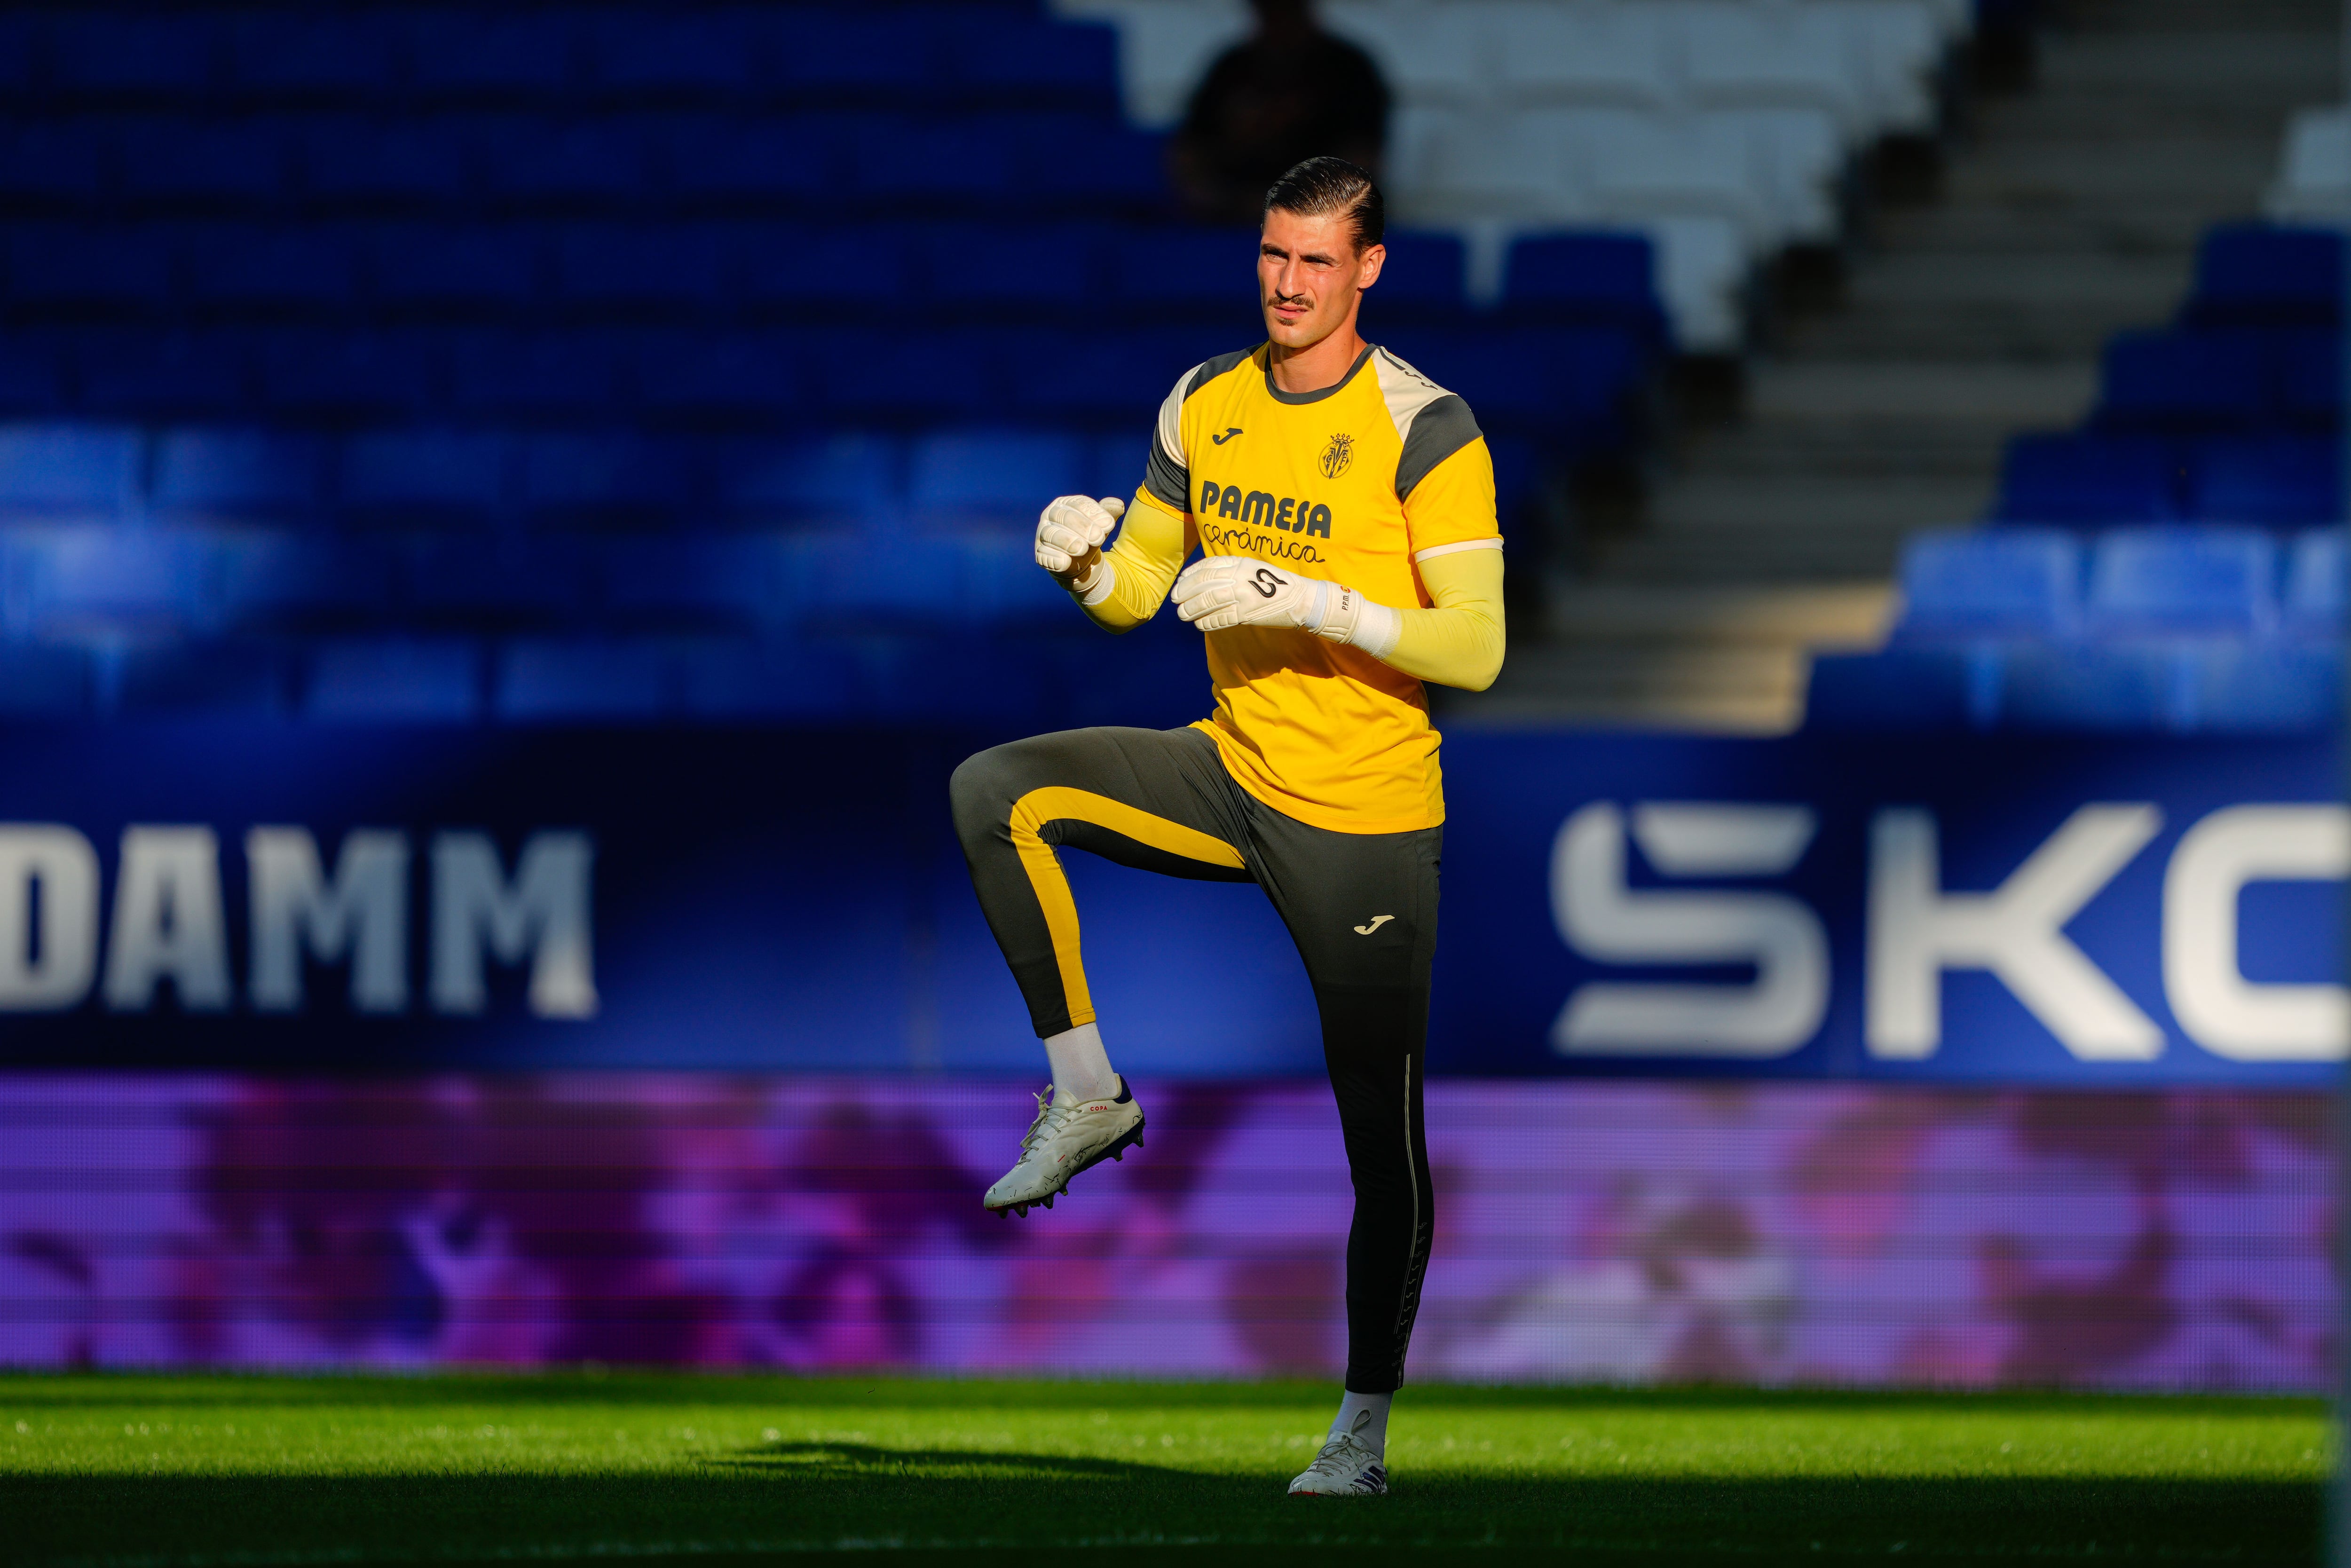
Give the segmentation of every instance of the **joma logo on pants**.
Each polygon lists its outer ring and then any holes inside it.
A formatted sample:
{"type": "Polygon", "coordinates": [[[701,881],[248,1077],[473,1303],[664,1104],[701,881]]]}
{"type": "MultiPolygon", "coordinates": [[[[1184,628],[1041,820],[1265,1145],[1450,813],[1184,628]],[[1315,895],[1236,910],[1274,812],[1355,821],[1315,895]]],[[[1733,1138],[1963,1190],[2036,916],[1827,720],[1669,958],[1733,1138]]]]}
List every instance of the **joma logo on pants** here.
{"type": "MultiPolygon", "coordinates": [[[[217,837],[209,826],[131,825],[122,831],[100,971],[101,877],[99,855],[83,833],[62,824],[0,824],[0,1011],[55,1011],[80,1006],[95,988],[109,1010],[135,1013],[153,1007],[167,982],[182,1010],[223,1013],[234,1006],[230,933],[217,837]]],[[[509,879],[488,833],[449,831],[434,834],[428,854],[425,1001],[435,1013],[477,1015],[488,1006],[487,962],[527,967],[528,1010],[540,1018],[585,1019],[596,1013],[591,919],[593,843],[582,831],[537,831],[527,840],[509,879]]],[[[411,842],[404,831],[358,829],[345,837],[330,876],[308,829],[266,825],[246,832],[246,1002],[256,1013],[292,1013],[305,1009],[305,963],[348,966],[350,1006],[363,1014],[402,1014],[412,1008],[411,842]]]]}

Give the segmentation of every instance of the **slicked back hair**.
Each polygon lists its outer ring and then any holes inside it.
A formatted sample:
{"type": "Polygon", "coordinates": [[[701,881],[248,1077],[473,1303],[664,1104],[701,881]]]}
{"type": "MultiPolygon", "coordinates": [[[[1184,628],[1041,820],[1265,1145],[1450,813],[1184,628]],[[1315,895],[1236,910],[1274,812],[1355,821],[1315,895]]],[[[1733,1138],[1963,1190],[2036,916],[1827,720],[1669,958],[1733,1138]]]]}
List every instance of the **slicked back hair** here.
{"type": "Polygon", "coordinates": [[[1384,241],[1384,206],[1383,195],[1368,172],[1346,160],[1333,156],[1319,156],[1299,162],[1278,178],[1266,193],[1263,211],[1280,210],[1302,216],[1322,216],[1343,214],[1347,216],[1356,253],[1384,241]]]}

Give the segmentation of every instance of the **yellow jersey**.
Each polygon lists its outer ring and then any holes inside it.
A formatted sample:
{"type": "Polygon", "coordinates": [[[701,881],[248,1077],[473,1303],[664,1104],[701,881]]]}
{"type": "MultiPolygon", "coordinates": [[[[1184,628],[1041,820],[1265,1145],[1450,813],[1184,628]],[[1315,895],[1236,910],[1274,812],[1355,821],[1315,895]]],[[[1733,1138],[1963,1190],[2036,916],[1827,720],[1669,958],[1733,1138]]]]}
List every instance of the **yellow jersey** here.
{"type": "MultiPolygon", "coordinates": [[[[1432,605],[1416,563],[1451,551],[1500,548],[1490,455],[1467,403],[1384,349],[1368,347],[1337,384],[1308,393],[1284,393],[1271,381],[1267,346],[1217,357],[1186,373],[1162,406],[1138,502],[1184,519],[1184,553],[1254,557],[1302,576],[1346,584],[1372,601],[1406,610],[1432,605]]],[[[1212,737],[1237,783],[1268,806],[1314,826],[1361,834],[1419,830],[1445,820],[1437,730],[1431,725],[1422,683],[1361,651],[1301,629],[1241,626],[1205,635],[1217,711],[1196,726],[1212,737]]]]}

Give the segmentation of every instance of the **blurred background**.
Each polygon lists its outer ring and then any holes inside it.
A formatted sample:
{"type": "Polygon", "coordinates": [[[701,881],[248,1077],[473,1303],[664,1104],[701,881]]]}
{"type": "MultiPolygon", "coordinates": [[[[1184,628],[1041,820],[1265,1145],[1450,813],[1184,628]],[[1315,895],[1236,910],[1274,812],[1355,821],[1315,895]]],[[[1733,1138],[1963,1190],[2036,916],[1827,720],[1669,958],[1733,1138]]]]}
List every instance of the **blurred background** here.
{"type": "Polygon", "coordinates": [[[1305,988],[1281,929],[1251,893],[1073,864],[1113,1052],[1154,1087],[1152,1148],[1041,1224],[982,1227],[976,1195],[1015,1146],[1039,1060],[946,831],[945,775],[979,745],[1070,724],[1184,724],[1209,700],[1196,635],[1167,619],[1111,643],[1030,562],[1035,512],[1058,493],[1132,494],[1159,400],[1189,365],[1261,338],[1250,273],[1257,193],[1296,158],[1339,152],[1380,172],[1393,224],[1364,330],[1468,400],[1493,446],[1510,568],[1511,656],[1491,692],[1437,695],[1453,810],[1430,1094],[1446,1210],[1416,1366],[1441,1376],[2326,1387],[2337,1286],[2325,1093],[2351,1037],[2340,974],[2344,215],[2351,200],[2338,7],[2311,0],[982,0],[862,5],[172,3],[0,7],[0,1363],[352,1363],[608,1360],[1235,1374],[1334,1365],[1346,1190],[1305,988]],[[1209,984],[1237,1025],[1208,1040],[1186,1024],[1209,984]]]}

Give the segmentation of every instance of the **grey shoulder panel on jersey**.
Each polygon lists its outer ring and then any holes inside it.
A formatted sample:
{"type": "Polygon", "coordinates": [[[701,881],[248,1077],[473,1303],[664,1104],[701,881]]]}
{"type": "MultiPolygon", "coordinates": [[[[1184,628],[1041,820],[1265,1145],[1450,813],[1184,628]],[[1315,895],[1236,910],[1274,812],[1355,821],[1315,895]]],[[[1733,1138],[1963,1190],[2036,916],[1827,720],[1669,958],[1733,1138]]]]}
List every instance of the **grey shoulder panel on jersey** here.
{"type": "Polygon", "coordinates": [[[1153,497],[1179,513],[1189,511],[1188,460],[1182,444],[1181,414],[1184,402],[1201,388],[1250,359],[1255,350],[1245,350],[1214,357],[1181,377],[1160,407],[1143,485],[1153,497]]]}
{"type": "Polygon", "coordinates": [[[1447,392],[1430,401],[1417,412],[1405,436],[1397,466],[1395,489],[1400,501],[1408,497],[1416,486],[1440,464],[1483,435],[1467,402],[1457,394],[1447,392]]]}

